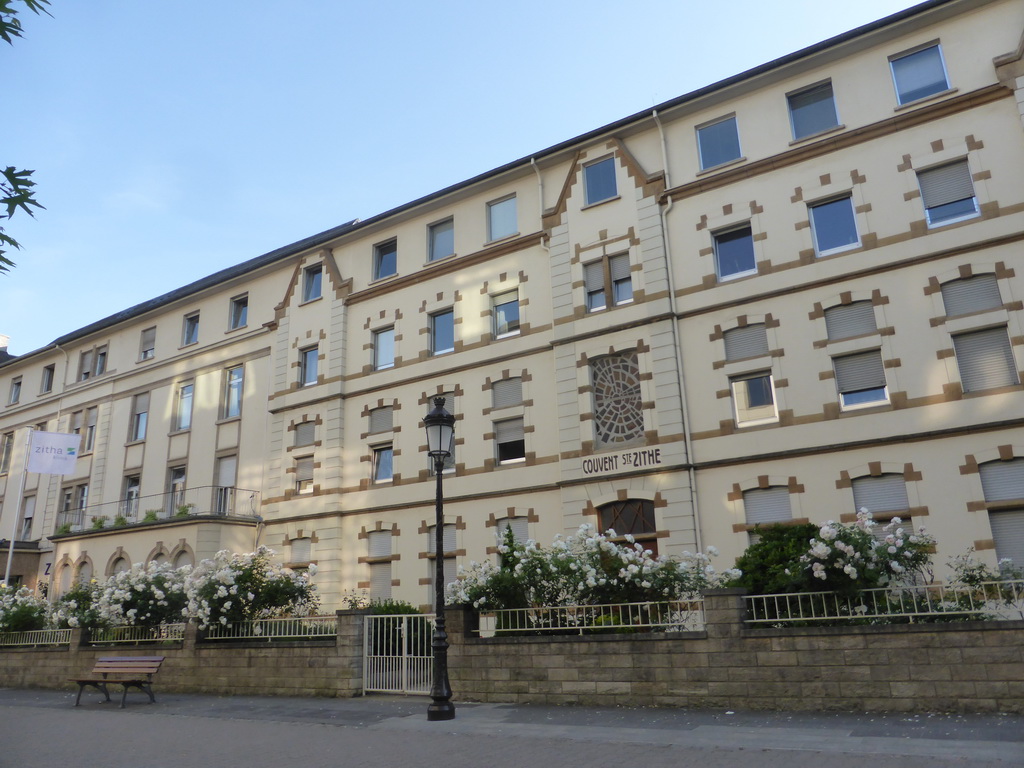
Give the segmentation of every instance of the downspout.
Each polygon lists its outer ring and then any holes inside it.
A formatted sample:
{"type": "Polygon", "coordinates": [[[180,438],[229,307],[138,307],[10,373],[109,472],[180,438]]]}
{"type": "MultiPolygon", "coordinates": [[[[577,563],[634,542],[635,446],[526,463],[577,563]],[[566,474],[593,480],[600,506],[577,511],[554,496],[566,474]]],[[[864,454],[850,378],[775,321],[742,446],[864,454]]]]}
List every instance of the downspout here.
{"type": "MultiPolygon", "coordinates": [[[[669,196],[667,206],[660,206],[660,212],[670,303],[672,314],[671,326],[674,352],[677,371],[677,379],[683,424],[684,444],[687,456],[689,488],[695,528],[695,545],[698,552],[703,550],[699,502],[696,480],[688,404],[686,393],[684,369],[678,326],[673,266],[667,218],[674,204],[673,199],[669,196]]],[[[652,110],[652,116],[660,135],[664,174],[666,189],[671,189],[667,142],[663,126],[656,110],[652,110]]]]}
{"type": "MultiPolygon", "coordinates": [[[[532,156],[530,160],[531,166],[537,175],[538,195],[538,206],[539,222],[541,229],[543,229],[544,209],[544,189],[542,176],[535,160],[532,156]]],[[[542,237],[541,245],[550,256],[550,247],[546,238],[542,237]]]]}

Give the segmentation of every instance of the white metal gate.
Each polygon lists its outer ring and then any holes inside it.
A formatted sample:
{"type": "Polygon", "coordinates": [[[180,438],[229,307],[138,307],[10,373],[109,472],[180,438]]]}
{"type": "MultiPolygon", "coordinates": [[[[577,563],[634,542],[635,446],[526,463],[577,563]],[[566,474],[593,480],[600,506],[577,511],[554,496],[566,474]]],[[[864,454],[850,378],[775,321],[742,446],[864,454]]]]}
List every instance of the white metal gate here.
{"type": "Polygon", "coordinates": [[[371,615],[365,617],[363,680],[363,693],[372,692],[415,694],[428,694],[431,686],[432,653],[431,642],[435,616],[428,614],[412,614],[408,615],[371,615]]]}

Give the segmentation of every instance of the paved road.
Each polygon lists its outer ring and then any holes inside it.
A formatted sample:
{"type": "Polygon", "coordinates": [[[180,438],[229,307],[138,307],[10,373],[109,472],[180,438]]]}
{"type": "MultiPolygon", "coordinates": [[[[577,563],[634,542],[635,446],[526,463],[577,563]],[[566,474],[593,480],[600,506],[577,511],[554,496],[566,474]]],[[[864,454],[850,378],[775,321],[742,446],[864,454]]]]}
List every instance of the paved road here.
{"type": "Polygon", "coordinates": [[[151,706],[140,693],[131,693],[125,711],[87,691],[82,707],[73,708],[74,694],[57,691],[0,689],[0,768],[71,767],[80,764],[97,764],[109,768],[258,768],[262,766],[306,768],[389,768],[435,764],[444,768],[584,767],[707,768],[944,768],[951,766],[1018,768],[1024,765],[1024,717],[1003,715],[953,716],[799,714],[624,708],[542,707],[459,703],[455,721],[429,723],[425,721],[426,698],[383,697],[320,699],[161,694],[151,706]]]}

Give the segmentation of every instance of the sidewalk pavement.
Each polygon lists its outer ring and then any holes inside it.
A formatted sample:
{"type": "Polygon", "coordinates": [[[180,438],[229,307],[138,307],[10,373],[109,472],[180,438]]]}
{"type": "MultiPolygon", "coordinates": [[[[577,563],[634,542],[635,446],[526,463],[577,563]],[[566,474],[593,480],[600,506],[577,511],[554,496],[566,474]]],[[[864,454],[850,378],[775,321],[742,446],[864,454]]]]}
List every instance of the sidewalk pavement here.
{"type": "Polygon", "coordinates": [[[74,693],[67,691],[0,689],[0,768],[20,768],[97,763],[109,768],[189,768],[253,768],[271,766],[378,768],[431,763],[446,768],[599,767],[616,766],[727,768],[822,768],[944,768],[948,766],[1024,767],[1024,717],[1011,715],[903,715],[804,713],[761,713],[719,710],[565,707],[456,703],[456,719],[445,722],[426,721],[427,697],[377,696],[341,699],[163,694],[156,685],[157,703],[149,704],[144,694],[130,692],[126,710],[88,689],[79,708],[74,708],[74,693]]]}

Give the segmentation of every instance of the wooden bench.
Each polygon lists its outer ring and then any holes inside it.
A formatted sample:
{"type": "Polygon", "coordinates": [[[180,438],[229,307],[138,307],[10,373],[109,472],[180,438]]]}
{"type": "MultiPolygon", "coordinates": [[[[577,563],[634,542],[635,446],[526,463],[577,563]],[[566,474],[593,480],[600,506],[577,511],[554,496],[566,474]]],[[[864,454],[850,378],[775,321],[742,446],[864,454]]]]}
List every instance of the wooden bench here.
{"type": "Polygon", "coordinates": [[[68,680],[78,684],[79,688],[75,706],[79,706],[81,695],[86,686],[91,686],[104,694],[107,702],[111,700],[107,687],[108,684],[120,685],[123,689],[120,707],[124,709],[128,688],[137,688],[149,695],[150,703],[154,703],[155,699],[151,687],[152,680],[164,660],[164,656],[133,656],[129,657],[100,657],[89,675],[68,680]]]}

